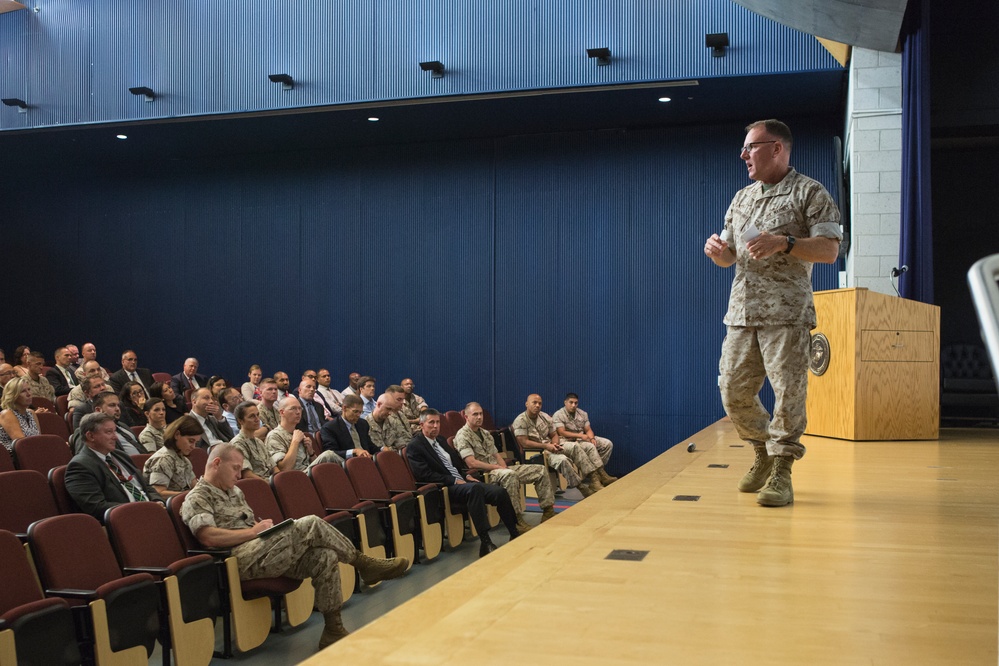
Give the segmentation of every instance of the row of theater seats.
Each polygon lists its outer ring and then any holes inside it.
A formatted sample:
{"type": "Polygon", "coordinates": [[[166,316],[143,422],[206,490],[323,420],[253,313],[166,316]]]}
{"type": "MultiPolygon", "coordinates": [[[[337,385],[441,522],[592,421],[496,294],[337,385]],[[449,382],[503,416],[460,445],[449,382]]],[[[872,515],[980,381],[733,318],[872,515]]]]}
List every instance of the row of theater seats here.
{"type": "MultiPolygon", "coordinates": [[[[92,517],[76,513],[62,483],[65,466],[50,469],[48,482],[37,469],[0,472],[0,544],[26,543],[39,576],[22,575],[32,567],[28,554],[1,554],[3,562],[19,561],[19,584],[5,584],[10,566],[0,576],[0,666],[17,663],[79,663],[79,654],[126,655],[123,663],[146,663],[155,639],[161,640],[166,665],[172,645],[176,665],[207,664],[215,648],[214,619],[223,617],[223,656],[259,647],[273,627],[280,627],[282,606],[289,624],[296,627],[311,615],[314,592],[310,583],[283,578],[240,582],[237,563],[227,552],[205,550],[178,518],[186,493],[171,498],[166,507],[150,501],[113,507],[105,517],[107,535],[92,517]],[[62,625],[73,609],[88,618],[83,632],[74,636],[72,623],[62,625]]],[[[351,458],[345,469],[335,464],[319,464],[309,472],[281,471],[268,483],[256,478],[237,482],[258,518],[276,521],[318,515],[342,531],[361,551],[373,557],[403,556],[416,563],[419,549],[427,560],[439,556],[445,534],[452,549],[462,542],[466,526],[463,507],[452,505],[446,488],[416,484],[402,455],[381,452],[374,458],[351,458]]],[[[360,581],[352,566],[340,563],[344,601],[350,598],[360,581]]]]}

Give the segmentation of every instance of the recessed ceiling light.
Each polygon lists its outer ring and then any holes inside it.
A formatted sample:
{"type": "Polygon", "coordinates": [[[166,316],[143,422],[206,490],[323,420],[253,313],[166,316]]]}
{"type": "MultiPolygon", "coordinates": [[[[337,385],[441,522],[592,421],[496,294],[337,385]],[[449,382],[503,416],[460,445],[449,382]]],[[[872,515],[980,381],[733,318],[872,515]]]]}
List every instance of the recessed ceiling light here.
{"type": "Polygon", "coordinates": [[[381,119],[377,117],[370,117],[366,119],[370,122],[377,122],[381,119]]]}
{"type": "Polygon", "coordinates": [[[128,138],[127,135],[123,134],[120,134],[116,135],[116,138],[120,140],[124,140],[128,138]]]}
{"type": "Polygon", "coordinates": [[[659,102],[666,103],[671,101],[671,98],[669,97],[660,97],[658,100],[659,102]]]}

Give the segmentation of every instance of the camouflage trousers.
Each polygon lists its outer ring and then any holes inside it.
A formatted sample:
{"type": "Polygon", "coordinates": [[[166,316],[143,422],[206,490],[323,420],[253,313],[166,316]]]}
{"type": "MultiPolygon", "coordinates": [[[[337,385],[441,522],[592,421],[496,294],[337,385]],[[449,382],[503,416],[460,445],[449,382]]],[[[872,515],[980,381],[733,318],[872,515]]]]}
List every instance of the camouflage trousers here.
{"type": "Polygon", "coordinates": [[[568,487],[576,487],[583,479],[603,465],[601,458],[593,444],[588,442],[562,442],[563,454],[548,454],[549,464],[565,477],[568,487]]]}
{"type": "Polygon", "coordinates": [[[613,444],[611,440],[602,437],[596,436],[594,444],[597,452],[605,468],[611,456],[613,448],[613,444]]]}
{"type": "Polygon", "coordinates": [[[544,465],[528,464],[524,465],[515,465],[505,469],[488,471],[490,483],[500,486],[507,492],[518,515],[526,511],[521,486],[529,483],[534,484],[538,498],[539,506],[543,509],[554,505],[554,496],[548,472],[544,465]]]}
{"type": "Polygon", "coordinates": [[[246,580],[283,576],[296,579],[311,578],[315,589],[315,607],[322,613],[339,609],[342,604],[341,582],[338,561],[353,563],[357,552],[349,540],[340,532],[317,516],[307,516],[296,520],[295,524],[264,539],[257,538],[233,548],[233,554],[238,558],[240,578],[246,580]]]}
{"type": "Polygon", "coordinates": [[[766,446],[769,455],[791,456],[799,460],[806,452],[799,440],[806,427],[806,399],[810,338],[809,329],[798,326],[738,327],[729,325],[723,345],[719,366],[721,395],[724,408],[742,439],[756,446],[766,446]],[[760,401],[759,394],[765,378],[769,379],[776,397],[772,419],[760,401]]]}

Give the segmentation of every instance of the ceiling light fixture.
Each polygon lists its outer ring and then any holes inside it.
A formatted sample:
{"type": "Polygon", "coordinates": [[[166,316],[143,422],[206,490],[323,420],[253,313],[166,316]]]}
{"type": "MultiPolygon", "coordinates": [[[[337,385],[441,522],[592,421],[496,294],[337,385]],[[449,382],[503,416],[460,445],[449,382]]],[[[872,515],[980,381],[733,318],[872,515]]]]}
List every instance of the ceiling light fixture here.
{"type": "Polygon", "coordinates": [[[611,58],[611,52],[609,48],[605,47],[599,47],[597,48],[590,48],[586,49],[587,56],[592,59],[595,58],[598,66],[606,66],[610,64],[611,58]]]}

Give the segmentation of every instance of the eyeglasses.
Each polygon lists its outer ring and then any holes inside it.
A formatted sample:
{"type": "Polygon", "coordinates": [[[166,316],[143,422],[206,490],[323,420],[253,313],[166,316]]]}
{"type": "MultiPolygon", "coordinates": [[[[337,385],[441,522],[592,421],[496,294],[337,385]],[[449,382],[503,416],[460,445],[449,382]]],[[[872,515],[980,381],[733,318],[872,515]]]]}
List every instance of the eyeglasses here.
{"type": "Polygon", "coordinates": [[[776,143],[778,142],[775,140],[771,140],[769,141],[764,141],[752,142],[743,146],[740,151],[740,154],[744,152],[748,153],[752,153],[758,145],[776,143]]]}

